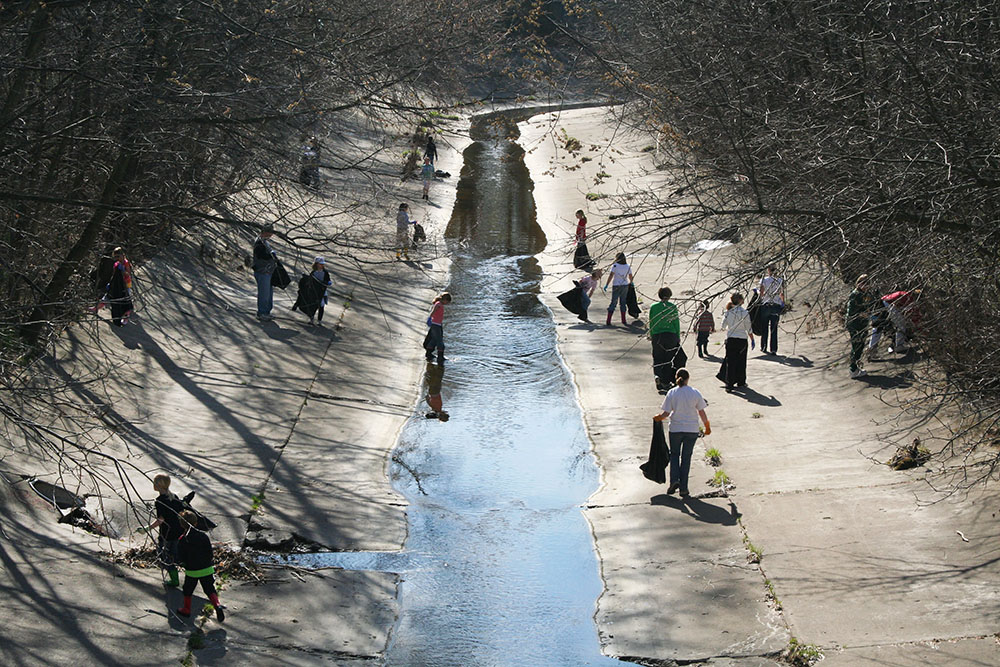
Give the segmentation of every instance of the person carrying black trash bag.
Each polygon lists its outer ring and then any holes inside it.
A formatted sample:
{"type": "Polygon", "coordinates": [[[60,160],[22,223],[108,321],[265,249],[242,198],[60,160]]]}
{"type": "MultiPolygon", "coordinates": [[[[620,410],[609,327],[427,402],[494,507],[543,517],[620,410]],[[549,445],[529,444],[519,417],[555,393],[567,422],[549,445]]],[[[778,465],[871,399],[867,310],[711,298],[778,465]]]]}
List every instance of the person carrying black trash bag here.
{"type": "Polygon", "coordinates": [[[177,610],[178,615],[190,617],[193,592],[199,583],[215,609],[217,620],[221,623],[225,618],[224,608],[219,599],[214,583],[214,557],[211,542],[207,534],[197,529],[198,517],[193,511],[185,510],[180,515],[183,533],[178,541],[178,560],[185,568],[185,578],[182,590],[183,596],[183,606],[177,610]]]}
{"type": "Polygon", "coordinates": [[[159,531],[157,542],[157,557],[161,565],[167,572],[168,580],[163,585],[176,588],[179,584],[177,565],[178,559],[178,540],[182,533],[180,515],[185,507],[185,503],[169,490],[171,479],[167,474],[159,474],[153,478],[153,487],[158,493],[154,506],[156,515],[156,519],[150,525],[139,528],[140,532],[146,533],[158,527],[159,531]]]}
{"type": "Polygon", "coordinates": [[[668,287],[663,287],[658,290],[659,301],[651,306],[649,314],[649,335],[651,342],[655,385],[658,391],[665,392],[673,386],[676,370],[686,365],[687,357],[681,346],[680,335],[680,319],[677,306],[670,301],[672,290],[668,287]]]}
{"type": "Polygon", "coordinates": [[[711,434],[711,427],[705,411],[708,404],[698,390],[689,386],[690,375],[686,368],[677,369],[675,380],[676,386],[668,392],[661,407],[661,412],[654,416],[654,420],[661,422],[665,419],[670,418],[668,431],[670,458],[670,485],[667,490],[668,495],[678,491],[682,497],[690,496],[688,481],[693,448],[700,434],[707,436],[711,434]],[[703,424],[703,430],[699,432],[699,418],[703,424]]]}
{"type": "Polygon", "coordinates": [[[303,274],[298,283],[299,290],[296,302],[292,305],[292,310],[298,310],[309,317],[308,325],[321,324],[327,300],[326,290],[332,283],[329,273],[325,267],[325,261],[323,257],[316,257],[309,273],[303,274]]]}

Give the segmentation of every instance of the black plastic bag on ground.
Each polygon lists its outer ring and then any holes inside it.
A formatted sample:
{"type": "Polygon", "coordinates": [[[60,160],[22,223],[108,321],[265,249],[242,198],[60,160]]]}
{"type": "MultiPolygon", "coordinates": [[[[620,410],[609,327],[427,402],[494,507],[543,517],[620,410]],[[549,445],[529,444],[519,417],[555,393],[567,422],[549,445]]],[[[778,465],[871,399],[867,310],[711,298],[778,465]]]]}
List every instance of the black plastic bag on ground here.
{"type": "Polygon", "coordinates": [[[639,317],[641,313],[640,307],[638,306],[637,295],[633,284],[629,283],[626,299],[626,305],[629,316],[634,319],[639,317]]]}
{"type": "Polygon", "coordinates": [[[666,470],[669,463],[669,449],[664,434],[662,421],[653,420],[653,430],[648,460],[640,466],[643,476],[652,481],[662,484],[667,481],[666,470]]]}
{"type": "Polygon", "coordinates": [[[577,269],[582,269],[589,272],[594,270],[595,262],[590,256],[586,244],[582,243],[579,243],[576,248],[574,255],[574,267],[577,269]]]}
{"type": "Polygon", "coordinates": [[[583,315],[583,310],[581,296],[581,288],[576,287],[562,294],[557,297],[561,304],[570,312],[579,316],[583,315]]]}

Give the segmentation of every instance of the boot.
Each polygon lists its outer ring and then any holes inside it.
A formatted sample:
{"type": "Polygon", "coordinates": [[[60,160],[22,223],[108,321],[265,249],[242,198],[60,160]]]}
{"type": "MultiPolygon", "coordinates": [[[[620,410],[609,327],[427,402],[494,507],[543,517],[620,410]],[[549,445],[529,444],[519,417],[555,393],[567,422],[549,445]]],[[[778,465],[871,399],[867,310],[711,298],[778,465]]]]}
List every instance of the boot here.
{"type": "Polygon", "coordinates": [[[606,324],[606,326],[611,326],[612,311],[609,311],[607,315],[606,324]]]}
{"type": "Polygon", "coordinates": [[[178,571],[175,569],[168,569],[167,573],[168,575],[168,580],[164,585],[171,587],[177,587],[180,585],[178,571]]]}
{"type": "Polygon", "coordinates": [[[627,325],[625,312],[621,312],[621,322],[623,325],[627,325]]]}
{"type": "Polygon", "coordinates": [[[209,598],[215,609],[217,619],[221,624],[225,619],[224,607],[221,603],[217,594],[211,594],[209,598]]]}
{"type": "Polygon", "coordinates": [[[445,359],[443,349],[438,349],[437,354],[437,362],[439,365],[443,365],[445,361],[445,359]]]}
{"type": "Polygon", "coordinates": [[[183,600],[183,604],[181,608],[177,609],[177,613],[182,616],[187,617],[191,615],[192,596],[184,596],[183,600]]]}
{"type": "Polygon", "coordinates": [[[427,350],[425,355],[427,362],[433,362],[434,360],[434,355],[432,350],[427,350]]]}

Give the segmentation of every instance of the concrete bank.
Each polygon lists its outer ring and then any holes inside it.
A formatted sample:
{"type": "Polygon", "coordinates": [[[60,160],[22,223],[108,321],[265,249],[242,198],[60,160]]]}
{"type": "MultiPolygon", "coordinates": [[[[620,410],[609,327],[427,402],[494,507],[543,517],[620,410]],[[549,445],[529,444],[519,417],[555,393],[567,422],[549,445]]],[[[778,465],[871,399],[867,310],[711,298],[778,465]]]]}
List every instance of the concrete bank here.
{"type": "MultiPolygon", "coordinates": [[[[448,260],[415,253],[413,262],[391,262],[391,253],[321,246],[298,250],[276,237],[274,246],[295,281],[317,253],[326,255],[334,284],[323,327],[307,327],[303,315],[290,311],[297,288],[275,292],[275,323],[256,322],[254,280],[237,260],[203,261],[205,238],[182,238],[136,271],[139,314],[125,329],[112,329],[105,320],[72,326],[57,346],[54,377],[75,380],[67,391],[92,405],[103,418],[88,435],[78,434],[81,444],[96,443],[128,464],[119,471],[100,459],[93,462],[110,485],[131,485],[148,502],[156,496],[142,474],[170,473],[177,494],[197,490],[196,506],[219,523],[211,538],[238,548],[246,539],[263,546],[309,541],[331,550],[398,550],[406,537],[405,501],[392,490],[387,476],[389,451],[419,397],[424,321],[432,297],[448,283],[448,260]],[[87,383],[104,370],[108,378],[87,383]]],[[[206,623],[202,647],[190,653],[188,639],[196,624],[170,612],[180,604],[180,591],[163,592],[160,570],[111,565],[100,552],[141,545],[143,537],[110,541],[56,522],[55,511],[23,485],[4,486],[0,625],[0,663],[14,665],[55,664],[165,664],[188,658],[197,664],[356,664],[378,662],[396,615],[396,576],[388,573],[329,570],[306,572],[267,567],[261,581],[228,580],[220,593],[229,613],[225,624],[206,623]]],[[[386,176],[380,184],[382,213],[360,221],[328,219],[321,233],[333,239],[339,224],[367,225],[374,240],[393,236],[396,203],[408,200],[432,242],[442,236],[451,208],[462,155],[440,140],[438,167],[455,175],[436,184],[430,204],[420,203],[420,181],[386,176]]],[[[72,486],[74,481],[27,459],[5,461],[5,470],[72,486]]],[[[134,517],[109,494],[104,512],[123,533],[149,521],[149,516],[134,517]]],[[[322,217],[325,202],[353,195],[348,184],[338,183],[305,204],[322,217]]],[[[399,166],[390,160],[382,169],[394,174],[399,166]]],[[[359,200],[371,184],[357,183],[359,200]]],[[[249,252],[252,234],[242,241],[249,252]]]]}
{"type": "MultiPolygon", "coordinates": [[[[641,192],[670,185],[669,175],[654,168],[649,138],[630,133],[599,108],[536,116],[521,126],[521,141],[534,182],[538,219],[550,242],[541,261],[547,275],[542,296],[557,318],[560,349],[574,376],[590,437],[603,470],[603,484],[586,509],[594,533],[606,589],[595,612],[605,653],[655,664],[700,661],[722,664],[772,664],[793,638],[820,647],[828,664],[998,664],[1000,652],[993,638],[1000,601],[995,584],[1000,562],[993,553],[998,526],[990,513],[1000,506],[993,492],[927,504],[936,499],[919,470],[897,473],[878,463],[892,453],[880,438],[892,428],[896,413],[878,397],[899,371],[888,363],[870,365],[874,378],[868,383],[849,380],[846,368],[847,339],[839,328],[814,331],[796,314],[783,321],[780,355],[772,359],[751,352],[748,367],[750,392],[727,396],[714,376],[720,362],[722,334],[712,335],[713,360],[697,359],[692,335],[685,340],[693,384],[707,397],[714,434],[698,443],[691,475],[692,493],[714,495],[707,482],[716,471],[701,458],[707,445],[721,450],[724,471],[735,485],[727,497],[696,497],[684,503],[642,477],[638,467],[647,455],[652,417],[662,400],[653,386],[650,349],[642,327],[602,326],[609,296],[596,292],[590,313],[597,326],[582,324],[554,299],[583,273],[572,269],[573,211],[587,210],[591,253],[606,267],[619,249],[628,252],[639,244],[607,218],[617,211],[605,200],[587,201],[585,194],[641,192]],[[764,554],[760,564],[748,563],[748,544],[764,554]],[[567,138],[577,139],[580,148],[568,151],[567,138]]],[[[687,328],[694,314],[693,294],[716,281],[725,250],[694,254],[673,246],[669,263],[663,246],[629,257],[646,310],[661,285],[671,285],[687,328]]],[[[810,286],[789,285],[793,297],[810,286]]]]}

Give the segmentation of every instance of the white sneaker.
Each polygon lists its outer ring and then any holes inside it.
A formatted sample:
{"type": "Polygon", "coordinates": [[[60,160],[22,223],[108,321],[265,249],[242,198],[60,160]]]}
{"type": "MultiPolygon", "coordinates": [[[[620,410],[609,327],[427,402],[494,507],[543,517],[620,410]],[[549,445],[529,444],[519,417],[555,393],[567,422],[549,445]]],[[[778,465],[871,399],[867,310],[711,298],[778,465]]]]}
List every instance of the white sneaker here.
{"type": "Polygon", "coordinates": [[[854,379],[868,375],[866,371],[862,369],[857,369],[859,370],[853,371],[851,372],[850,376],[853,380],[854,379]]]}

